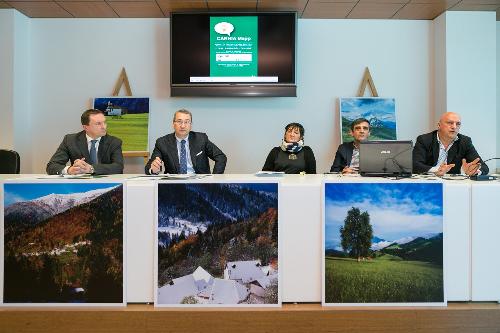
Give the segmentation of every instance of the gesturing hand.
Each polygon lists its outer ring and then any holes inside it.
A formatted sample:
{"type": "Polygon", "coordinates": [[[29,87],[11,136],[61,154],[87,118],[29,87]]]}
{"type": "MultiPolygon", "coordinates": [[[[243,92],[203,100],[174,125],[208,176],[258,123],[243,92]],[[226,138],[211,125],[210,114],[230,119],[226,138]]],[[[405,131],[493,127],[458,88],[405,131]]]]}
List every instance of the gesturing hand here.
{"type": "Polygon", "coordinates": [[[438,169],[435,173],[435,175],[440,176],[442,176],[451,170],[455,165],[456,164],[446,164],[444,163],[440,165],[438,169]]]}
{"type": "Polygon", "coordinates": [[[481,165],[479,162],[481,158],[477,158],[475,159],[469,163],[467,163],[465,159],[462,159],[462,169],[465,174],[469,176],[476,175],[478,172],[481,165]]]}

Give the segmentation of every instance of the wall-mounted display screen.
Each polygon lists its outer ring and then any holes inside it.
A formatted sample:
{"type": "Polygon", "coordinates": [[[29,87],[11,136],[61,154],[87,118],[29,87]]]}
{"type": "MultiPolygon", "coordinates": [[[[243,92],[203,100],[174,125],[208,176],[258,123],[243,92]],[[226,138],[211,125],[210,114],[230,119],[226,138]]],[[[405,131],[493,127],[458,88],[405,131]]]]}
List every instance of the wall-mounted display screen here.
{"type": "Polygon", "coordinates": [[[295,64],[296,42],[296,13],[286,12],[273,13],[173,13],[171,17],[171,96],[296,96],[295,64]]]}

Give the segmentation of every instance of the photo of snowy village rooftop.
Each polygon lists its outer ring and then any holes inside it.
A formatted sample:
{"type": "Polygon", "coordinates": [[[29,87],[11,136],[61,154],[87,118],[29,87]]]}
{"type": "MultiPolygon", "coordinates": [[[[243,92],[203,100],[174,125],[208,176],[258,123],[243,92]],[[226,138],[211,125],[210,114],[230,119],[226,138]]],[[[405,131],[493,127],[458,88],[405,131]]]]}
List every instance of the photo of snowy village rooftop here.
{"type": "Polygon", "coordinates": [[[273,302],[277,298],[278,276],[278,272],[271,265],[262,267],[259,260],[248,261],[228,262],[224,271],[224,278],[215,278],[200,266],[191,274],[174,279],[168,284],[158,289],[158,303],[163,304],[268,304],[273,302]]]}
{"type": "Polygon", "coordinates": [[[228,305],[280,305],[278,262],[278,183],[201,183],[197,184],[167,183],[158,183],[157,276],[155,305],[160,306],[193,305],[205,306],[228,305]]]}

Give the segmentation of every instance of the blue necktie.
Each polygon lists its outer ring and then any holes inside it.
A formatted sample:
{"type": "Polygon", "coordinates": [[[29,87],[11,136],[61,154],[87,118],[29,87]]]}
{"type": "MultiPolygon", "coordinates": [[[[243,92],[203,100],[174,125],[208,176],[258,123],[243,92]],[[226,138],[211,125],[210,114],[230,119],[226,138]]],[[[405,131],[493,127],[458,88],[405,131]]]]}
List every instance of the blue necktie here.
{"type": "Polygon", "coordinates": [[[93,165],[97,164],[97,155],[96,144],[98,140],[91,140],[90,156],[90,160],[89,161],[91,165],[93,165]]]}
{"type": "Polygon", "coordinates": [[[187,164],[186,145],[185,147],[186,142],[185,140],[181,140],[180,157],[180,174],[187,174],[187,164]]]}

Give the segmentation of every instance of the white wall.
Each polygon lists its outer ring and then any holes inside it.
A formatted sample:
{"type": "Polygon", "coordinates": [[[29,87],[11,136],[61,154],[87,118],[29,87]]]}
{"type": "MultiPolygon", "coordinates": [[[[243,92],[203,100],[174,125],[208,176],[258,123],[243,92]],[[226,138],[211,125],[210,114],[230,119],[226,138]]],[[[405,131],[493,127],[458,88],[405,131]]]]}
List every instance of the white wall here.
{"type": "Polygon", "coordinates": [[[435,87],[433,96],[434,104],[434,108],[431,117],[431,127],[435,128],[440,116],[444,111],[442,110],[447,110],[447,98],[446,63],[446,15],[439,15],[434,21],[433,28],[433,48],[434,52],[432,65],[433,71],[434,87],[435,87]]]}
{"type": "Polygon", "coordinates": [[[0,10],[0,117],[0,149],[15,149],[22,156],[21,173],[32,172],[32,149],[30,101],[30,88],[29,81],[30,69],[29,65],[30,61],[30,27],[29,18],[12,9],[7,10],[0,10]]]}
{"type": "MultiPolygon", "coordinates": [[[[150,134],[151,150],[156,138],[171,131],[171,116],[176,109],[186,107],[194,113],[193,129],[207,132],[212,140],[225,151],[229,158],[226,173],[250,173],[260,169],[269,150],[280,142],[285,124],[294,121],[302,122],[306,129],[305,142],[313,148],[318,162],[318,173],[329,170],[339,139],[338,97],[354,96],[357,92],[365,67],[369,67],[380,96],[396,98],[399,139],[410,139],[435,128],[435,119],[444,106],[450,107],[450,98],[440,105],[439,95],[459,92],[466,76],[459,71],[441,82],[436,78],[444,65],[439,57],[434,61],[437,53],[448,57],[448,44],[460,47],[479,46],[490,54],[496,43],[495,25],[482,41],[477,41],[477,29],[482,32],[496,21],[478,14],[458,12],[443,22],[399,20],[299,20],[297,62],[298,98],[170,98],[169,93],[169,19],[29,19],[12,21],[5,23],[5,9],[0,11],[0,37],[5,32],[25,41],[11,46],[11,50],[25,50],[15,54],[16,63],[26,63],[22,68],[9,62],[15,51],[6,51],[10,58],[0,60],[0,69],[13,68],[20,79],[13,83],[6,79],[15,90],[14,94],[24,97],[24,112],[29,114],[28,130],[16,130],[16,146],[21,144],[21,139],[33,141],[30,152],[23,157],[23,172],[44,172],[46,163],[59,144],[63,134],[80,130],[79,117],[82,111],[90,106],[91,97],[110,95],[122,66],[126,68],[134,95],[151,97],[150,134]],[[458,32],[462,24],[469,31],[460,40],[458,32]],[[440,39],[435,29],[444,29],[446,36],[440,39]],[[447,42],[447,48],[438,50],[441,41],[447,42]],[[448,36],[450,25],[456,26],[448,36]],[[16,82],[28,83],[22,88],[16,82]],[[450,78],[457,83],[449,85],[450,78]]],[[[498,150],[491,143],[491,132],[497,137],[496,120],[488,125],[487,135],[482,131],[485,123],[470,116],[480,102],[471,107],[470,99],[452,106],[459,112],[466,107],[463,132],[471,136],[485,158],[498,150]],[[482,143],[488,134],[490,143],[484,148],[482,143]]],[[[490,86],[496,95],[495,71],[490,70],[497,65],[495,51],[486,64],[476,66],[479,74],[467,87],[491,95],[490,86]]],[[[127,161],[126,172],[142,172],[142,160],[127,161]]],[[[480,105],[482,109],[494,110],[496,106],[490,100],[488,105],[480,105]]],[[[8,47],[13,43],[4,37],[0,42],[8,47]]],[[[496,118],[495,111],[488,111],[496,118]]]]}
{"type": "MultiPolygon", "coordinates": [[[[496,100],[497,98],[497,123],[496,127],[497,131],[496,133],[497,151],[496,157],[500,157],[500,22],[496,22],[496,45],[497,73],[496,79],[497,83],[496,100]]],[[[500,161],[497,161],[497,173],[500,173],[500,161]]]]}
{"type": "Polygon", "coordinates": [[[12,149],[14,146],[13,123],[13,78],[14,75],[13,70],[14,54],[13,56],[14,32],[14,26],[13,22],[14,18],[14,10],[0,10],[0,114],[1,118],[0,125],[0,149],[12,149]]]}
{"type": "Polygon", "coordinates": [[[30,60],[32,56],[31,51],[31,40],[30,19],[15,10],[14,21],[15,40],[14,43],[14,80],[13,85],[14,89],[13,93],[14,131],[14,149],[19,152],[22,159],[21,168],[21,173],[27,173],[31,172],[33,163],[33,146],[37,139],[31,135],[33,126],[32,115],[36,110],[31,109],[31,90],[30,81],[31,71],[30,60]]]}
{"type": "MultiPolygon", "coordinates": [[[[495,139],[497,131],[496,108],[496,12],[446,12],[446,49],[447,111],[458,112],[462,117],[462,125],[461,132],[472,137],[474,145],[483,159],[488,159],[494,157],[497,151],[497,143],[495,139]]],[[[489,163],[490,168],[496,164],[489,163]]]]}
{"type": "MultiPolygon", "coordinates": [[[[418,134],[429,130],[431,102],[430,93],[431,21],[341,20],[298,20],[298,98],[169,98],[169,19],[31,19],[31,79],[33,136],[39,143],[33,151],[33,172],[41,172],[65,133],[78,131],[80,113],[90,105],[90,98],[110,94],[123,65],[126,69],[135,96],[151,96],[150,145],[152,149],[156,138],[171,131],[171,118],[174,111],[182,106],[194,112],[193,129],[207,132],[212,140],[227,153],[229,159],[226,173],[251,173],[260,169],[270,149],[279,144],[286,124],[295,120],[304,124],[306,131],[305,140],[314,150],[318,163],[318,172],[328,171],[339,140],[338,97],[355,96],[366,65],[369,67],[380,96],[396,98],[399,138],[414,139],[418,134]]],[[[141,166],[137,165],[127,171],[140,172],[141,166]]]]}

